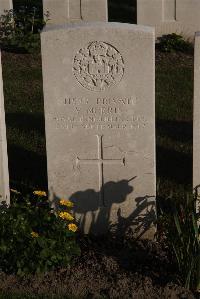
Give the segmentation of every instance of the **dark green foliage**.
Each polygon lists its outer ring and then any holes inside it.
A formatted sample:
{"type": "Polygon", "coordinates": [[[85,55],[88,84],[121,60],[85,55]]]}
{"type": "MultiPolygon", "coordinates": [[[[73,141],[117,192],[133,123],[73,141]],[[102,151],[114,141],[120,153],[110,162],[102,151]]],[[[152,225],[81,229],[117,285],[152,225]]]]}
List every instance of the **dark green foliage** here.
{"type": "MultiPolygon", "coordinates": [[[[20,6],[22,7],[12,10],[6,11],[5,14],[0,17],[0,44],[1,48],[8,50],[16,51],[20,51],[31,52],[36,50],[39,51],[40,47],[39,36],[38,34],[45,24],[46,22],[40,14],[40,12],[37,7],[20,6]]],[[[46,14],[46,20],[48,20],[48,14],[46,14]]]]}
{"type": "Polygon", "coordinates": [[[199,222],[200,218],[199,211],[199,201],[197,195],[193,197],[188,195],[186,199],[177,199],[172,197],[165,201],[165,212],[162,211],[162,215],[160,219],[161,230],[166,238],[167,243],[169,247],[170,252],[172,252],[178,268],[179,269],[179,273],[186,288],[194,290],[200,290],[200,235],[199,222]]]}
{"type": "Polygon", "coordinates": [[[43,196],[32,195],[24,199],[21,195],[16,195],[10,207],[2,205],[0,209],[0,270],[9,273],[16,273],[19,275],[24,275],[30,273],[40,273],[60,267],[66,267],[72,260],[73,256],[79,255],[79,248],[76,243],[75,237],[75,233],[68,228],[70,221],[64,220],[50,208],[48,200],[43,196]]]}
{"type": "Polygon", "coordinates": [[[27,6],[28,8],[37,7],[39,10],[41,15],[42,13],[42,4],[43,0],[13,0],[13,5],[14,9],[17,9],[23,6],[27,6]]]}
{"type": "Polygon", "coordinates": [[[159,42],[157,45],[157,46],[161,51],[166,52],[180,51],[183,52],[191,52],[193,48],[192,44],[187,41],[185,41],[181,35],[177,35],[176,33],[172,33],[172,34],[163,35],[163,36],[158,38],[159,42]]]}

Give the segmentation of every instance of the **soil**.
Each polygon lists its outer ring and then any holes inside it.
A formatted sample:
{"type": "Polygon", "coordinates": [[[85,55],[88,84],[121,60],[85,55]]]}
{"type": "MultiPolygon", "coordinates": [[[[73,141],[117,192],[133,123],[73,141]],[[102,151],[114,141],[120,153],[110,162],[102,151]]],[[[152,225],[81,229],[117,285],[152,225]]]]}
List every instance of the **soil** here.
{"type": "Polygon", "coordinates": [[[166,247],[160,242],[144,240],[136,242],[132,238],[120,239],[109,235],[101,238],[89,238],[83,237],[79,240],[82,252],[80,257],[76,258],[72,266],[39,276],[31,276],[23,278],[19,278],[13,275],[0,274],[0,292],[12,294],[25,294],[31,297],[33,294],[37,297],[48,298],[47,294],[53,296],[70,296],[67,298],[112,298],[157,299],[173,299],[177,298],[186,299],[199,298],[197,295],[185,289],[181,284],[180,277],[177,276],[177,269],[170,261],[170,255],[166,247]]]}

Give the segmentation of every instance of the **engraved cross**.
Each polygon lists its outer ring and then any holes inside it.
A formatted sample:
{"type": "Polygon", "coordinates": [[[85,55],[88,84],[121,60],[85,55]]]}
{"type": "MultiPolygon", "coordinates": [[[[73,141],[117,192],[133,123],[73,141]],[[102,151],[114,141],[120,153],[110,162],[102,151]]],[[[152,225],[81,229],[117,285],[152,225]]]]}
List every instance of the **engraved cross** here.
{"type": "Polygon", "coordinates": [[[89,165],[96,164],[98,165],[99,175],[99,190],[100,202],[101,202],[103,206],[105,206],[104,189],[104,165],[116,165],[116,164],[120,165],[125,166],[125,157],[124,157],[120,159],[104,159],[103,154],[103,136],[101,135],[96,135],[98,144],[98,158],[90,159],[81,159],[78,157],[76,158],[76,162],[77,166],[80,164],[84,164],[89,165]]]}

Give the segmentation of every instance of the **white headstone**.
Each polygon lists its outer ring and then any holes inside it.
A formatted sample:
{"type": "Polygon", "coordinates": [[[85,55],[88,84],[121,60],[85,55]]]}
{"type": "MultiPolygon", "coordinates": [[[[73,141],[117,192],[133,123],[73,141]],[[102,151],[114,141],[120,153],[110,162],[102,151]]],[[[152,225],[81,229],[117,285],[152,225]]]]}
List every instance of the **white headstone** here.
{"type": "Polygon", "coordinates": [[[47,24],[50,25],[54,24],[55,25],[60,25],[72,22],[84,21],[88,22],[93,21],[108,21],[108,13],[107,0],[50,0],[43,0],[43,7],[44,15],[47,11],[50,13],[49,20],[47,24]]]}
{"type": "Polygon", "coordinates": [[[4,103],[3,86],[2,70],[1,63],[1,51],[0,53],[0,202],[5,202],[9,203],[10,198],[9,189],[9,180],[8,167],[7,146],[6,132],[5,119],[4,103]]]}
{"type": "Polygon", "coordinates": [[[155,216],[155,114],[154,102],[155,98],[155,79],[154,70],[155,66],[154,51],[155,44],[154,29],[135,25],[98,22],[100,23],[84,23],[52,28],[50,27],[41,34],[42,49],[44,94],[48,169],[48,181],[49,189],[52,200],[59,198],[69,198],[75,203],[75,214],[85,232],[103,233],[112,225],[117,226],[118,230],[123,232],[130,226],[135,226],[135,231],[145,237],[151,238],[155,231],[153,223],[155,216]]]}
{"type": "Polygon", "coordinates": [[[195,38],[195,49],[194,70],[194,98],[193,119],[193,187],[195,188],[197,187],[198,194],[200,194],[200,32],[197,32],[195,38]]]}
{"type": "Polygon", "coordinates": [[[9,10],[13,9],[13,5],[12,0],[0,0],[0,15],[5,14],[6,9],[7,10],[9,10]]]}
{"type": "Polygon", "coordinates": [[[194,36],[196,31],[200,30],[200,1],[198,0],[143,0],[137,0],[137,23],[143,25],[147,25],[155,27],[156,36],[158,37],[164,34],[168,34],[175,33],[183,35],[186,39],[194,40],[194,36]]]}

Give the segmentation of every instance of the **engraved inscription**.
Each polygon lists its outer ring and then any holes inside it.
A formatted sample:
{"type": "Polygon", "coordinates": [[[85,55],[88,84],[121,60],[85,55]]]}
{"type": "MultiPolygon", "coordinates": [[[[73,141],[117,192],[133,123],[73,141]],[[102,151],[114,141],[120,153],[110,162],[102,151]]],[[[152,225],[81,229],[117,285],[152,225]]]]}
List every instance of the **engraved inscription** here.
{"type": "Polygon", "coordinates": [[[97,131],[111,129],[132,130],[143,129],[148,125],[148,123],[144,116],[140,116],[132,115],[126,118],[123,118],[111,116],[94,117],[92,116],[84,117],[82,114],[79,118],[74,116],[70,117],[54,117],[54,121],[57,129],[63,129],[70,130],[80,128],[78,129],[95,130],[99,130],[97,131]]]}
{"type": "Polygon", "coordinates": [[[69,96],[59,101],[59,105],[63,106],[62,109],[63,113],[62,116],[58,116],[54,115],[53,120],[54,120],[56,129],[63,129],[70,130],[77,129],[92,130],[101,131],[110,129],[113,130],[134,130],[143,129],[147,127],[149,123],[146,117],[135,112],[134,108],[140,99],[135,95],[127,97],[109,97],[111,98],[103,97],[93,97],[89,98],[83,97],[71,97],[69,96]]]}
{"type": "Polygon", "coordinates": [[[112,86],[120,82],[123,76],[124,72],[124,62],[122,57],[118,50],[111,45],[107,43],[99,41],[92,42],[84,48],[80,49],[76,55],[73,62],[73,72],[76,78],[81,85],[87,89],[93,91],[103,91],[112,86]]]}
{"type": "Polygon", "coordinates": [[[148,126],[147,118],[143,115],[139,115],[138,113],[134,112],[134,108],[139,100],[136,96],[132,96],[128,97],[114,97],[108,98],[104,97],[100,98],[100,97],[95,98],[95,97],[90,98],[82,97],[67,97],[63,100],[59,101],[59,105],[63,105],[62,110],[64,114],[61,116],[54,116],[54,120],[56,128],[59,129],[73,130],[74,129],[95,130],[100,131],[109,129],[132,130],[143,129],[148,126]]]}
{"type": "Polygon", "coordinates": [[[78,168],[79,164],[85,164],[87,165],[96,164],[98,165],[99,173],[99,189],[100,203],[104,206],[105,206],[104,191],[104,166],[105,164],[109,165],[113,165],[117,164],[120,165],[125,166],[125,157],[124,157],[120,159],[104,159],[103,154],[103,136],[101,135],[96,135],[98,143],[98,155],[97,159],[80,159],[78,156],[76,159],[76,164],[78,168]]]}

